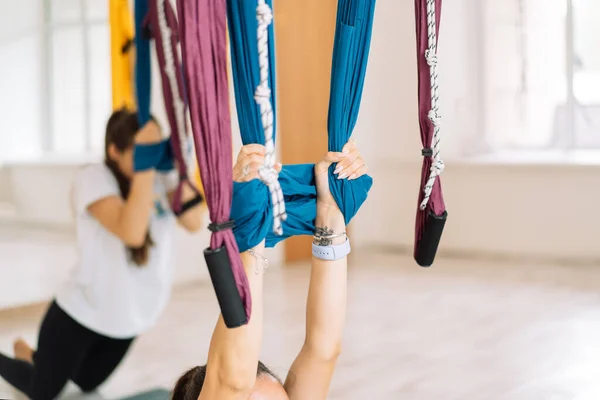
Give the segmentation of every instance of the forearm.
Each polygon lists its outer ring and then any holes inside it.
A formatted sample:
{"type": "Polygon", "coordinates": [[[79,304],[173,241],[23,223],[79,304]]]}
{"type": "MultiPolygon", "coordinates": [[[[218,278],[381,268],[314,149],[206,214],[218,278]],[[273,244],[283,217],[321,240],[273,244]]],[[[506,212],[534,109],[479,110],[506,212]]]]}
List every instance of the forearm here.
{"type": "MultiPolygon", "coordinates": [[[[203,203],[201,202],[186,210],[186,211],[177,217],[179,221],[184,228],[191,232],[195,232],[202,228],[204,211],[203,203]]],[[[198,196],[198,192],[192,187],[192,183],[185,181],[182,186],[181,199],[181,204],[185,204],[198,196]]]]}
{"type": "Polygon", "coordinates": [[[139,172],[134,174],[131,181],[130,191],[128,197],[124,202],[124,206],[121,213],[120,224],[123,237],[127,238],[127,242],[142,245],[149,227],[149,221],[153,205],[153,188],[155,177],[155,170],[147,170],[149,171],[139,172]]]}
{"type": "MultiPolygon", "coordinates": [[[[263,320],[263,285],[262,260],[254,257],[248,252],[240,254],[248,278],[252,300],[252,312],[250,320],[246,325],[232,329],[226,328],[222,316],[219,317],[210,345],[207,373],[215,375],[221,385],[238,391],[249,390],[254,385],[262,340],[263,320]],[[257,267],[260,273],[255,273],[257,267]]],[[[256,253],[264,254],[264,242],[254,248],[256,253]]]]}
{"type": "MultiPolygon", "coordinates": [[[[345,319],[347,283],[347,258],[331,261],[326,261],[313,257],[307,303],[306,318],[306,337],[305,346],[310,352],[319,357],[330,358],[335,358],[339,352],[345,319]]],[[[337,209],[334,213],[322,213],[317,217],[316,224],[317,230],[326,231],[332,234],[341,236],[328,240],[329,244],[338,245],[347,239],[344,234],[346,229],[343,216],[337,209]]]]}
{"type": "MultiPolygon", "coordinates": [[[[284,386],[291,399],[325,399],[327,395],[341,346],[346,307],[346,294],[347,262],[346,257],[335,261],[325,261],[313,257],[312,263],[306,314],[306,336],[304,344],[298,356],[292,365],[284,386]]],[[[316,224],[317,231],[338,235],[345,232],[345,226],[343,217],[337,209],[335,213],[323,213],[318,210],[316,224]]],[[[347,238],[343,234],[340,238],[331,239],[331,243],[316,243],[321,245],[330,244],[337,245],[347,238]]]]}

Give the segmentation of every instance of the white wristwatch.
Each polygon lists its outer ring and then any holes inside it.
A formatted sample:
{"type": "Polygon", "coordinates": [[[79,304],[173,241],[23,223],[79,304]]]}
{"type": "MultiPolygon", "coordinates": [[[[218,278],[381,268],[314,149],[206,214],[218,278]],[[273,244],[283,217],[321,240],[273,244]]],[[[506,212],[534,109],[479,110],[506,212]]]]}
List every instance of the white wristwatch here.
{"type": "Polygon", "coordinates": [[[313,241],[312,246],[312,252],[313,256],[317,258],[322,260],[333,261],[340,259],[346,256],[351,252],[351,248],[350,243],[348,238],[346,238],[345,242],[339,245],[320,246],[315,244],[313,241]]]}

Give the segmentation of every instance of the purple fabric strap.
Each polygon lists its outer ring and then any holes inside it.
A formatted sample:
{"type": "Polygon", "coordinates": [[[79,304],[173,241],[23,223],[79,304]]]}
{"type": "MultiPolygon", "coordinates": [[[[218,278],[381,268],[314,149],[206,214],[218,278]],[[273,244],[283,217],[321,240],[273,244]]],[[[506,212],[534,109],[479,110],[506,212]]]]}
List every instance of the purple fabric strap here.
{"type": "MultiPolygon", "coordinates": [[[[420,132],[422,144],[424,149],[430,149],[434,130],[434,128],[428,116],[431,106],[430,68],[425,57],[425,53],[428,47],[427,14],[427,0],[415,0],[416,33],[417,47],[418,73],[418,97],[420,132]]],[[[426,222],[430,211],[439,216],[443,214],[446,209],[443,198],[440,178],[438,177],[435,181],[427,207],[424,211],[417,208],[415,238],[415,254],[426,222]]],[[[421,176],[421,182],[419,188],[419,193],[418,204],[420,204],[424,197],[423,188],[429,177],[432,161],[430,157],[424,157],[421,176]]],[[[435,0],[436,14],[436,28],[439,32],[441,9],[442,0],[435,0]]]]}
{"type": "MultiPolygon", "coordinates": [[[[187,144],[185,139],[188,135],[187,127],[186,110],[182,65],[179,54],[179,39],[177,18],[169,0],[150,0],[149,8],[148,21],[155,44],[161,77],[164,101],[171,132],[170,140],[176,159],[176,165],[181,179],[174,196],[173,209],[177,214],[181,209],[182,186],[185,181],[189,181],[187,164],[184,149],[187,144]]],[[[198,193],[194,185],[189,185],[198,193]]]]}
{"type": "MultiPolygon", "coordinates": [[[[226,0],[177,0],[177,7],[180,23],[181,40],[194,142],[211,222],[220,225],[229,221],[231,209],[233,188],[232,177],[232,137],[229,102],[229,92],[227,71],[226,20],[226,0]]],[[[211,233],[210,249],[226,248],[237,287],[249,321],[251,312],[251,298],[248,280],[241,261],[237,244],[231,228],[211,233]]]]}

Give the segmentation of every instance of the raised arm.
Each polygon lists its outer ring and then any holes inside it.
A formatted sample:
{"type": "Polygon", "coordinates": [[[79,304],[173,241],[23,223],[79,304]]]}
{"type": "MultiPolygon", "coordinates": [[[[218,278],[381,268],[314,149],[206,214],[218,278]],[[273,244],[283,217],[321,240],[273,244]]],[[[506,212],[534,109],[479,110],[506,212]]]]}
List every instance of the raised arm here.
{"type": "MultiPolygon", "coordinates": [[[[186,181],[182,185],[181,202],[182,205],[189,205],[177,218],[181,226],[189,232],[195,232],[201,229],[203,225],[203,221],[204,211],[202,198],[196,189],[192,187],[193,183],[186,181]]],[[[175,190],[168,194],[170,204],[173,204],[175,194],[175,190]]]]}
{"type": "MultiPolygon", "coordinates": [[[[87,209],[105,228],[117,236],[127,245],[133,247],[138,247],[144,244],[149,223],[149,219],[153,205],[153,186],[156,173],[154,168],[133,173],[129,193],[125,200],[118,196],[111,196],[100,199],[89,205],[87,209]]],[[[153,144],[159,142],[161,138],[159,127],[154,121],[149,121],[136,135],[134,144],[153,144]]]]}
{"type": "MultiPolygon", "coordinates": [[[[241,254],[242,261],[248,278],[252,299],[252,315],[248,324],[238,328],[228,329],[220,315],[211,340],[206,371],[206,378],[198,400],[247,400],[256,382],[257,369],[262,339],[263,319],[263,261],[260,255],[264,253],[264,241],[253,249],[241,254]]],[[[256,179],[258,175],[258,169],[264,162],[264,147],[259,145],[248,145],[243,147],[233,172],[235,181],[242,182],[256,179]]]]}
{"type": "MultiPolygon", "coordinates": [[[[313,256],[306,312],[306,333],[304,345],[292,366],[285,383],[285,388],[291,400],[326,400],[341,346],[346,309],[347,269],[347,257],[332,261],[324,261],[313,256]]],[[[345,235],[346,229],[344,217],[330,193],[327,170],[332,163],[338,162],[336,169],[339,179],[354,179],[366,173],[366,167],[353,141],[344,146],[344,153],[328,153],[322,161],[315,166],[315,176],[317,184],[317,218],[315,222],[316,228],[314,243],[323,246],[343,244],[347,239],[345,235]]]]}
{"type": "MultiPolygon", "coordinates": [[[[252,299],[252,315],[248,324],[234,329],[227,328],[221,315],[219,317],[211,340],[206,371],[206,378],[198,400],[247,400],[256,380],[256,376],[262,337],[263,321],[263,273],[256,274],[254,269],[262,267],[257,259],[248,252],[243,252],[241,257],[249,282],[252,299]]],[[[257,253],[262,253],[264,249],[264,242],[254,249],[257,253]]]]}

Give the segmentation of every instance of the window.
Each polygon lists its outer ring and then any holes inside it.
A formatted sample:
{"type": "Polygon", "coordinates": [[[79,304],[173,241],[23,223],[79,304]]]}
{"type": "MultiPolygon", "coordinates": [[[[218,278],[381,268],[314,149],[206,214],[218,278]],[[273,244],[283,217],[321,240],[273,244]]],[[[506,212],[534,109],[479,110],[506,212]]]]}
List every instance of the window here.
{"type": "Polygon", "coordinates": [[[47,2],[50,13],[50,32],[48,36],[51,58],[49,62],[50,112],[51,119],[49,135],[49,151],[62,154],[97,153],[103,149],[103,128],[111,109],[110,43],[107,17],[108,7],[107,3],[94,0],[53,0],[47,2]]]}
{"type": "Polygon", "coordinates": [[[547,149],[551,148],[574,149],[600,149],[600,52],[597,47],[597,39],[600,35],[600,3],[596,0],[511,0],[507,1],[485,0],[483,8],[484,46],[482,58],[484,75],[484,121],[487,142],[495,149],[547,149]]]}
{"type": "Polygon", "coordinates": [[[19,158],[33,156],[41,151],[39,133],[42,128],[42,102],[40,98],[40,89],[42,85],[42,61],[40,20],[41,8],[38,0],[26,0],[18,2],[7,2],[4,6],[5,10],[0,14],[0,64],[2,72],[0,76],[0,108],[3,112],[0,121],[0,159],[4,159],[9,156],[19,158]]]}
{"type": "Polygon", "coordinates": [[[66,155],[93,153],[101,152],[103,147],[103,128],[111,109],[111,98],[110,45],[107,2],[94,0],[28,0],[16,2],[8,2],[0,18],[0,61],[3,71],[0,75],[0,85],[3,89],[0,99],[0,108],[11,111],[3,114],[0,127],[3,133],[0,139],[0,159],[35,158],[47,153],[66,155]]]}

